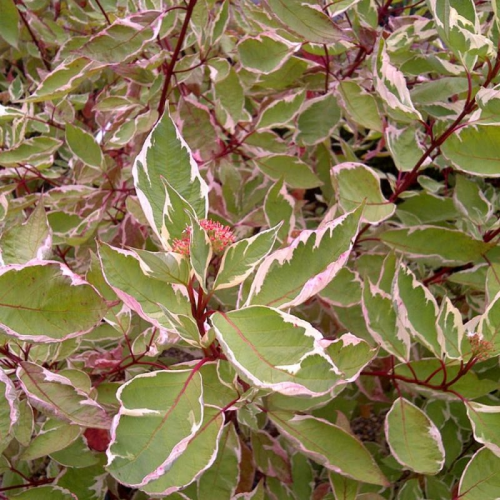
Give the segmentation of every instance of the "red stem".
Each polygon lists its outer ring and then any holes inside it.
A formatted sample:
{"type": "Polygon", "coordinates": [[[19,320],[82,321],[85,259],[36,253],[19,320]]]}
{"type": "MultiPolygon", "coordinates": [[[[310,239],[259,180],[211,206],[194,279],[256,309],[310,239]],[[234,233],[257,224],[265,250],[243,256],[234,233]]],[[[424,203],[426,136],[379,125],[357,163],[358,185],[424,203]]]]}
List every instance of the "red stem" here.
{"type": "Polygon", "coordinates": [[[174,69],[181,50],[184,42],[191,17],[195,6],[198,0],[190,0],[190,1],[186,9],[186,15],[179,36],[178,40],[169,65],[168,66],[165,75],[165,79],[158,108],[159,118],[163,115],[165,108],[168,91],[171,79],[174,73],[174,69]]]}

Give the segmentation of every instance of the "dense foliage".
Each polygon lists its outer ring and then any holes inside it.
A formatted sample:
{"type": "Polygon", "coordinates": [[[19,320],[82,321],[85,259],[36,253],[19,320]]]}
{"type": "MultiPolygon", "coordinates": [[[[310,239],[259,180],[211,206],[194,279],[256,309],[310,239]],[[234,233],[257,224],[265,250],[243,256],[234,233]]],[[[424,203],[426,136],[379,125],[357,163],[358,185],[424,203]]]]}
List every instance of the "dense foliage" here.
{"type": "Polygon", "coordinates": [[[500,195],[500,73],[498,0],[52,0],[0,0],[0,448],[1,498],[49,500],[177,499],[364,500],[488,500],[500,497],[500,195]]]}

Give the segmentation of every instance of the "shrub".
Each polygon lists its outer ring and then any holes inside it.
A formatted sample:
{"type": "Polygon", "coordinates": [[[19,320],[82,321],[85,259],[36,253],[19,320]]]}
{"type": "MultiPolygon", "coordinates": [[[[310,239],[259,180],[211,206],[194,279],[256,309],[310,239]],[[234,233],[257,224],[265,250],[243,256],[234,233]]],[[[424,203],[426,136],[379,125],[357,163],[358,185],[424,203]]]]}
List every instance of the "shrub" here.
{"type": "Polygon", "coordinates": [[[488,500],[500,497],[500,255],[499,248],[500,109],[499,2],[463,0],[339,0],[331,2],[312,0],[83,0],[79,1],[3,0],[0,5],[1,94],[0,119],[0,391],[0,497],[26,499],[183,499],[488,500]]]}

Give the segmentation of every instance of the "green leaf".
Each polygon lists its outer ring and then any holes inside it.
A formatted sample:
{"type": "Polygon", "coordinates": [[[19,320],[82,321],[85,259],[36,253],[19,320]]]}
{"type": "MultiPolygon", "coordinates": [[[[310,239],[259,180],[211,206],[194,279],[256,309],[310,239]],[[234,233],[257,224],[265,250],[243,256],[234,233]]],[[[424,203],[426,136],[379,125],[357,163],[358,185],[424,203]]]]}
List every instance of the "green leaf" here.
{"type": "Polygon", "coordinates": [[[276,438],[274,438],[264,431],[258,431],[251,434],[251,445],[253,452],[253,457],[257,467],[262,473],[268,477],[275,477],[286,484],[292,482],[290,461],[288,455],[276,438]]]}
{"type": "Polygon", "coordinates": [[[307,41],[322,44],[329,43],[333,43],[346,38],[325,13],[308,3],[297,0],[269,0],[268,3],[274,15],[288,28],[307,41]]]}
{"type": "Polygon", "coordinates": [[[108,459],[107,469],[113,477],[123,484],[135,487],[141,487],[152,481],[160,478],[169,470],[201,427],[203,419],[202,390],[202,382],[200,374],[190,370],[175,370],[171,371],[157,371],[139,375],[120,387],[117,397],[120,402],[119,414],[114,418],[112,430],[112,441],[107,451],[108,459]]]}
{"type": "Polygon", "coordinates": [[[439,430],[424,412],[408,400],[401,397],[395,401],[386,417],[385,430],[386,438],[392,454],[397,461],[406,468],[418,473],[431,475],[436,474],[441,470],[444,464],[444,450],[441,436],[439,430]]]}
{"type": "Polygon", "coordinates": [[[237,123],[241,121],[248,121],[249,118],[245,109],[245,92],[237,72],[225,60],[225,69],[228,71],[222,71],[218,72],[214,85],[217,97],[220,104],[219,113],[223,126],[233,133],[234,133],[237,123]]]}
{"type": "Polygon", "coordinates": [[[237,285],[243,282],[253,271],[256,267],[269,253],[272,249],[276,240],[277,234],[282,224],[270,229],[262,231],[254,236],[238,241],[227,248],[223,256],[213,288],[215,290],[229,288],[237,285]]]}
{"type": "Polygon", "coordinates": [[[353,81],[344,80],[339,83],[338,88],[339,93],[342,98],[342,103],[348,114],[352,118],[354,122],[370,130],[374,130],[378,132],[383,132],[383,126],[376,100],[373,96],[364,90],[360,85],[353,81]]]}
{"type": "Polygon", "coordinates": [[[106,64],[118,64],[126,62],[141,52],[146,44],[156,38],[159,33],[161,17],[160,12],[151,10],[149,11],[138,12],[124,19],[118,19],[110,26],[90,38],[90,40],[79,49],[80,55],[87,57],[91,60],[106,64]]]}
{"type": "Polygon", "coordinates": [[[28,500],[79,500],[76,496],[68,490],[57,486],[46,485],[44,486],[32,487],[24,492],[9,496],[9,499],[28,500]]]}
{"type": "Polygon", "coordinates": [[[220,499],[233,498],[235,492],[239,481],[240,472],[241,446],[234,425],[230,423],[224,427],[220,438],[218,451],[216,459],[210,468],[208,468],[198,481],[198,499],[216,498],[220,499]]]}
{"type": "Polygon", "coordinates": [[[268,389],[287,395],[319,395],[330,391],[340,379],[335,367],[320,345],[322,335],[308,323],[276,309],[260,306],[253,306],[226,313],[216,313],[212,319],[217,338],[226,356],[240,373],[254,385],[263,389],[268,389]]]}
{"type": "Polygon", "coordinates": [[[148,276],[166,283],[176,283],[186,285],[188,284],[190,271],[189,262],[187,256],[172,252],[151,252],[146,250],[134,249],[135,254],[139,257],[141,269],[148,276]]]}
{"type": "Polygon", "coordinates": [[[294,48],[294,45],[287,42],[283,39],[279,39],[265,34],[262,34],[256,37],[249,37],[245,38],[238,44],[237,48],[241,63],[244,68],[252,72],[268,74],[282,66],[291,55],[294,48]]]}
{"type": "Polygon", "coordinates": [[[27,399],[23,399],[18,402],[18,407],[19,413],[17,421],[13,429],[13,434],[17,441],[24,447],[28,446],[31,440],[32,435],[34,427],[34,419],[33,410],[27,399]]]}
{"type": "Polygon", "coordinates": [[[15,3],[14,0],[1,0],[0,5],[0,35],[6,42],[15,47],[18,47],[19,33],[19,26],[20,16],[15,3]]]}
{"type": "Polygon", "coordinates": [[[457,208],[465,217],[469,218],[477,225],[484,225],[492,214],[493,208],[491,204],[481,190],[480,186],[475,182],[462,175],[457,175],[453,200],[457,208]]]}
{"type": "Polygon", "coordinates": [[[38,342],[58,342],[87,333],[102,319],[107,310],[107,304],[94,288],[64,266],[55,262],[40,264],[34,262],[21,266],[6,266],[0,269],[0,325],[6,333],[23,340],[30,340],[38,342]]]}
{"type": "Polygon", "coordinates": [[[332,182],[336,193],[337,199],[342,207],[347,212],[353,210],[365,202],[362,218],[363,222],[368,222],[372,224],[377,224],[392,216],[395,210],[395,205],[387,201],[383,195],[381,190],[379,178],[372,169],[360,163],[352,163],[351,162],[338,164],[331,170],[332,178],[332,182]]]}
{"type": "Polygon", "coordinates": [[[420,226],[416,227],[396,229],[386,231],[380,235],[381,240],[390,247],[414,259],[431,259],[441,265],[456,266],[476,261],[492,248],[493,244],[474,239],[462,231],[434,226],[420,226]]]}
{"type": "Polygon", "coordinates": [[[109,429],[111,420],[103,408],[83,391],[73,386],[68,378],[51,372],[42,367],[30,362],[21,362],[16,374],[22,385],[23,390],[27,395],[31,404],[40,411],[65,421],[82,426],[109,429]]]}
{"type": "MultiPolygon", "coordinates": [[[[419,136],[419,130],[412,125],[404,127],[399,123],[394,123],[390,122],[386,127],[385,131],[385,135],[387,147],[398,170],[405,171],[411,171],[420,160],[425,151],[421,144],[425,138],[419,136]]],[[[426,159],[423,164],[424,168],[430,164],[430,160],[426,159]]]]}
{"type": "Polygon", "coordinates": [[[207,291],[207,283],[206,285],[209,264],[213,256],[213,250],[211,242],[206,230],[202,228],[197,220],[193,220],[191,225],[190,244],[190,253],[189,255],[192,269],[199,283],[205,292],[207,291]]]}
{"type": "Polygon", "coordinates": [[[103,165],[104,161],[103,155],[99,145],[91,134],[79,127],[74,126],[70,124],[66,124],[66,143],[73,154],[87,165],[100,169],[103,165]]]}
{"type": "Polygon", "coordinates": [[[31,214],[26,222],[21,225],[15,226],[4,232],[0,238],[0,263],[7,264],[24,264],[33,259],[43,260],[49,256],[52,242],[51,231],[48,222],[43,204],[39,203],[31,214]]]}
{"type": "Polygon", "coordinates": [[[40,458],[44,458],[53,453],[55,453],[68,447],[80,436],[81,432],[80,427],[62,422],[52,419],[50,419],[45,422],[41,432],[31,441],[29,445],[22,453],[20,457],[21,460],[34,460],[40,458]]]}
{"type": "Polygon", "coordinates": [[[492,451],[485,447],[475,453],[465,468],[459,483],[459,496],[460,500],[480,500],[500,498],[500,457],[496,456],[492,451]]]}
{"type": "Polygon", "coordinates": [[[291,413],[278,411],[268,412],[268,417],[278,428],[284,436],[293,443],[301,453],[330,470],[360,481],[372,484],[387,486],[388,482],[367,449],[354,437],[343,429],[325,420],[308,415],[295,415],[291,413]]]}
{"type": "Polygon", "coordinates": [[[349,478],[333,472],[329,472],[329,477],[330,483],[333,493],[335,500],[355,500],[358,498],[359,482],[349,478]]]}
{"type": "Polygon", "coordinates": [[[266,257],[259,267],[251,288],[247,304],[261,304],[283,308],[299,305],[323,289],[334,277],[340,268],[346,263],[352,246],[353,240],[358,230],[361,211],[358,210],[330,222],[316,230],[305,230],[287,247],[278,250],[266,257]]]}
{"type": "Polygon", "coordinates": [[[467,414],[471,422],[475,440],[484,445],[500,458],[500,406],[495,406],[487,405],[475,402],[467,402],[465,406],[467,411],[467,414]]]}
{"type": "Polygon", "coordinates": [[[107,493],[109,476],[104,469],[101,458],[100,463],[89,467],[81,468],[68,468],[58,477],[57,484],[62,487],[67,489],[73,493],[78,500],[102,500],[107,493]]]}
{"type": "Polygon", "coordinates": [[[330,137],[333,131],[339,122],[341,114],[337,99],[332,93],[327,95],[307,100],[302,106],[297,119],[297,130],[295,139],[299,145],[314,145],[330,137]]]}
{"type": "Polygon", "coordinates": [[[170,244],[165,214],[168,210],[168,199],[165,187],[162,180],[162,176],[174,190],[192,207],[198,218],[202,219],[206,217],[208,206],[208,187],[199,174],[198,167],[189,149],[167,111],[161,118],[148,136],[139,154],[135,160],[132,172],[138,197],[147,220],[165,248],[170,250],[170,244]]]}
{"type": "Polygon", "coordinates": [[[330,342],[325,348],[326,353],[330,356],[335,365],[340,371],[343,378],[348,381],[353,381],[357,379],[361,371],[377,354],[377,349],[372,347],[365,341],[349,333],[345,333],[337,339],[330,342]]]}
{"type": "Polygon", "coordinates": [[[99,460],[98,456],[90,450],[82,436],[81,436],[70,444],[70,445],[59,451],[53,452],[49,456],[62,466],[73,468],[83,468],[90,467],[97,464],[99,460]]]}
{"type": "Polygon", "coordinates": [[[203,422],[201,428],[189,441],[186,448],[183,452],[166,473],[158,479],[151,481],[141,489],[150,494],[167,496],[186,487],[194,481],[212,466],[216,458],[221,434],[223,428],[224,420],[223,414],[219,409],[205,406],[203,422]]]}
{"type": "Polygon", "coordinates": [[[345,267],[339,270],[339,271],[330,283],[319,293],[322,299],[326,300],[329,303],[341,307],[352,306],[360,303],[362,292],[362,281],[357,273],[345,267]]]}
{"type": "Polygon", "coordinates": [[[270,227],[281,225],[279,229],[277,237],[279,241],[286,242],[291,229],[295,227],[295,218],[294,214],[295,204],[295,199],[289,195],[282,178],[271,187],[266,196],[264,202],[264,210],[266,219],[270,227]]]}
{"type": "Polygon", "coordinates": [[[494,125],[471,125],[461,128],[450,136],[440,148],[445,157],[460,171],[471,174],[484,177],[500,177],[500,126],[494,125]]]}
{"type": "Polygon", "coordinates": [[[278,180],[282,178],[287,185],[292,188],[307,189],[314,188],[320,186],[322,182],[307,164],[295,157],[287,155],[274,155],[261,158],[255,159],[256,166],[267,176],[274,180],[278,180]]]}

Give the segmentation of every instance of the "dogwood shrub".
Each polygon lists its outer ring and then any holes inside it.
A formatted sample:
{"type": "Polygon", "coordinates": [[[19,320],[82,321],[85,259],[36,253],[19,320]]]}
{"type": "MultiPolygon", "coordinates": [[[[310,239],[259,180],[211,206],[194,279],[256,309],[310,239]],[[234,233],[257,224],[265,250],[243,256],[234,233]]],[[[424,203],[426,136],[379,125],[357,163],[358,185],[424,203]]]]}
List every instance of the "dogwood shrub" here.
{"type": "Polygon", "coordinates": [[[53,0],[0,0],[0,450],[1,498],[28,500],[266,499],[273,500],[489,500],[500,498],[500,195],[500,21],[498,0],[53,0]]]}

